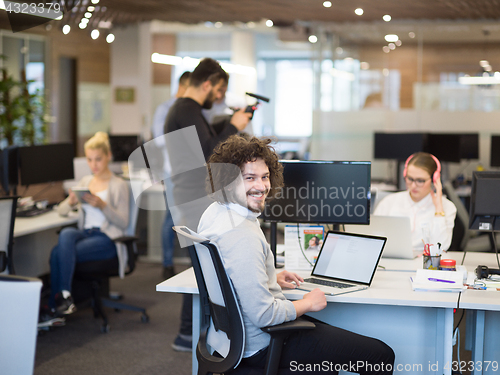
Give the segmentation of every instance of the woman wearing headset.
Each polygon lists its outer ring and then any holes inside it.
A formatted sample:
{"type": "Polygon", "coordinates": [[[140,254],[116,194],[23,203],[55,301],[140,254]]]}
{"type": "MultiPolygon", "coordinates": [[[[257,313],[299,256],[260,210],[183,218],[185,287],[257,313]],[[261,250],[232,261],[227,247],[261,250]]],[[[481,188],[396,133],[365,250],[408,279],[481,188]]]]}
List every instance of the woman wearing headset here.
{"type": "Polygon", "coordinates": [[[376,207],[374,215],[391,216],[409,216],[412,230],[412,245],[414,249],[424,250],[422,240],[432,244],[441,243],[441,250],[446,250],[450,247],[456,212],[456,206],[442,195],[442,185],[440,179],[441,166],[439,160],[432,155],[421,151],[410,156],[405,163],[404,176],[406,183],[407,190],[386,196],[376,207]]]}

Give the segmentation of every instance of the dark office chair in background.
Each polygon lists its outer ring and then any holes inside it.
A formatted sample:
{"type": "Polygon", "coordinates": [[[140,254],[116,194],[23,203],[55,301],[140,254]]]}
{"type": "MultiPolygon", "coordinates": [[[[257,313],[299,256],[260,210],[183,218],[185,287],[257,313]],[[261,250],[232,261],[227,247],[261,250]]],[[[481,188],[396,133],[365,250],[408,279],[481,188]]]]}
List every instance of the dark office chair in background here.
{"type": "MultiPolygon", "coordinates": [[[[141,321],[145,323],[149,322],[149,318],[144,308],[126,304],[114,299],[106,298],[109,297],[109,278],[119,276],[119,267],[118,258],[116,258],[106,260],[77,263],[74,276],[74,282],[79,282],[91,289],[91,299],[95,317],[100,317],[104,320],[101,328],[101,332],[105,333],[109,332],[108,318],[104,311],[103,307],[108,307],[117,310],[128,310],[142,312],[141,321]]],[[[132,192],[132,188],[135,184],[140,185],[143,181],[139,181],[131,180],[130,197],[129,225],[123,237],[113,239],[116,244],[121,243],[126,245],[128,257],[127,268],[125,274],[128,275],[134,271],[138,254],[136,244],[137,237],[135,235],[138,212],[139,202],[135,202],[132,192]]]]}
{"type": "MultiPolygon", "coordinates": [[[[198,361],[198,375],[204,375],[214,373],[221,374],[226,373],[235,374],[252,374],[263,373],[257,369],[238,366],[243,356],[245,340],[245,332],[243,320],[232,283],[225,270],[217,247],[214,243],[185,227],[174,227],[174,230],[190,243],[189,250],[198,286],[200,297],[200,305],[202,313],[200,335],[196,350],[196,354],[198,361]],[[227,335],[229,350],[227,356],[223,358],[210,353],[207,347],[207,335],[211,320],[216,330],[221,330],[227,335]]],[[[262,328],[263,331],[269,333],[271,338],[264,375],[270,375],[277,374],[283,343],[287,336],[294,331],[315,328],[314,323],[300,319],[273,326],[262,328]]]]}
{"type": "Polygon", "coordinates": [[[3,272],[8,266],[9,274],[15,274],[12,252],[13,250],[13,236],[16,213],[17,202],[18,196],[9,196],[7,197],[0,197],[0,272],[3,272]]]}

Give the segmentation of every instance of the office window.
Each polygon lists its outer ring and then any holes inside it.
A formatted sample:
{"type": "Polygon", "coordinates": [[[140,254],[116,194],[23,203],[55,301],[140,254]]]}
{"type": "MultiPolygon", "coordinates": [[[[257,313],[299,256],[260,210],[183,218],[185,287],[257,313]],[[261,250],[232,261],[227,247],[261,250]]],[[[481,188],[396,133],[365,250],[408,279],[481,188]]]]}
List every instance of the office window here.
{"type": "Polygon", "coordinates": [[[275,122],[274,131],[276,136],[310,136],[312,132],[313,80],[312,62],[309,60],[278,60],[275,65],[276,73],[275,112],[275,122]]]}

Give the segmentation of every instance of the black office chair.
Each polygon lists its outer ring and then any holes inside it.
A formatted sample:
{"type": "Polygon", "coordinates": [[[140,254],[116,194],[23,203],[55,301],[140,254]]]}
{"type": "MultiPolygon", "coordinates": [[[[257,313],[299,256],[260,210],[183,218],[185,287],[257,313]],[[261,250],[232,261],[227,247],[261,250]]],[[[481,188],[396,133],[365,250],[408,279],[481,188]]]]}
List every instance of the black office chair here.
{"type": "Polygon", "coordinates": [[[13,262],[13,236],[15,219],[16,215],[17,202],[18,196],[8,196],[6,197],[0,197],[0,272],[3,272],[8,266],[9,274],[15,274],[13,262]]]}
{"type": "MultiPolygon", "coordinates": [[[[141,321],[145,323],[149,322],[149,318],[144,308],[122,303],[115,299],[109,299],[109,278],[119,276],[119,265],[118,258],[116,257],[111,259],[78,263],[75,268],[73,288],[75,290],[81,289],[82,283],[85,288],[90,288],[90,295],[95,318],[100,316],[103,320],[101,328],[101,332],[105,333],[109,332],[108,318],[104,311],[103,307],[108,307],[117,310],[128,310],[141,312],[141,321]]],[[[135,233],[138,213],[139,202],[135,203],[131,188],[130,191],[130,200],[129,223],[125,236],[113,239],[116,244],[121,243],[125,245],[127,249],[128,260],[125,275],[129,275],[134,271],[138,254],[136,246],[137,237],[135,237],[135,233]]],[[[131,184],[142,184],[142,181],[131,181],[131,184]]],[[[78,297],[75,293],[75,301],[78,297]]]]}
{"type": "MultiPolygon", "coordinates": [[[[177,227],[173,229],[191,243],[189,250],[198,286],[200,297],[200,305],[202,313],[200,335],[196,350],[196,354],[198,361],[198,375],[203,375],[215,373],[220,374],[252,374],[263,373],[258,369],[238,366],[243,356],[245,340],[245,332],[243,320],[232,283],[224,268],[217,246],[209,240],[200,236],[186,227],[177,227]],[[207,347],[207,335],[211,320],[217,331],[221,330],[226,334],[229,341],[229,351],[225,358],[211,354],[207,347]]],[[[269,375],[277,374],[282,348],[284,341],[289,334],[295,331],[315,328],[314,323],[300,319],[273,326],[262,328],[263,331],[269,333],[271,337],[264,374],[269,375]]]]}

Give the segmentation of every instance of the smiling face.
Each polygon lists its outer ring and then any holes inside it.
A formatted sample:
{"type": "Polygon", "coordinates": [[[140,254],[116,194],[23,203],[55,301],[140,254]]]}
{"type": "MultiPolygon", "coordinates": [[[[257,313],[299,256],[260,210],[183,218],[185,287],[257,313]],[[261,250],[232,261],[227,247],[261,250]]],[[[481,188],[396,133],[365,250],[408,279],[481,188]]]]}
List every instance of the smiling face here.
{"type": "Polygon", "coordinates": [[[258,213],[262,212],[265,207],[265,201],[271,187],[269,176],[269,169],[263,159],[259,158],[254,161],[245,163],[242,170],[244,192],[243,191],[238,195],[241,201],[245,201],[248,209],[253,212],[258,213]],[[246,198],[241,197],[244,194],[246,198]]]}
{"type": "Polygon", "coordinates": [[[94,149],[87,148],[85,151],[85,155],[89,166],[94,176],[101,176],[109,172],[108,166],[111,156],[107,154],[100,148],[94,149]]]}
{"type": "Polygon", "coordinates": [[[425,170],[421,168],[417,167],[413,165],[409,165],[407,169],[407,173],[405,178],[406,182],[407,189],[410,193],[411,198],[415,202],[419,201],[429,194],[432,188],[432,181],[430,174],[425,170]]]}

